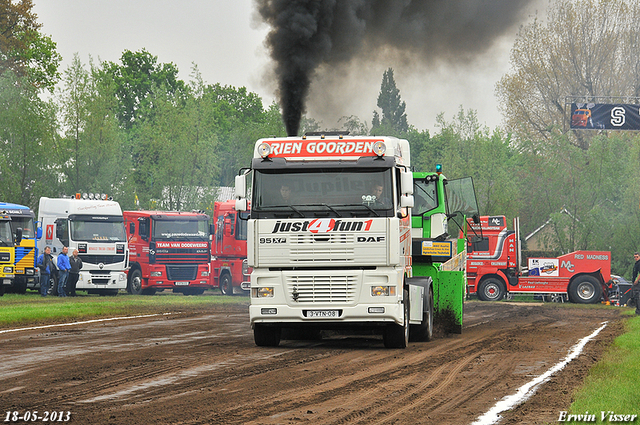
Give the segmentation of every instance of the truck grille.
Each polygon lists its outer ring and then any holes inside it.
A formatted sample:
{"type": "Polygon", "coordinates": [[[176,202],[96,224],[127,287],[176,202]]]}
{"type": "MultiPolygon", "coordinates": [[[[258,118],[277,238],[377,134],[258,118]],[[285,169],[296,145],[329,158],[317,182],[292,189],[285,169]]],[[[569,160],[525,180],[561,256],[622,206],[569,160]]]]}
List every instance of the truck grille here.
{"type": "Polygon", "coordinates": [[[290,276],[286,277],[288,294],[291,300],[296,303],[350,303],[354,302],[356,297],[357,277],[355,274],[350,276],[290,276]]]}
{"type": "Polygon", "coordinates": [[[166,265],[167,272],[167,276],[169,280],[195,280],[197,276],[198,265],[188,265],[183,266],[175,265],[166,265]]]}
{"type": "Polygon", "coordinates": [[[92,264],[96,264],[96,265],[101,263],[106,265],[109,264],[113,264],[117,263],[124,262],[126,256],[122,255],[103,255],[83,254],[78,255],[84,263],[92,264]]]}
{"type": "Polygon", "coordinates": [[[329,262],[342,262],[347,263],[355,261],[355,251],[354,247],[355,237],[353,234],[324,234],[320,235],[294,235],[291,239],[290,257],[291,261],[299,263],[329,262]]]}

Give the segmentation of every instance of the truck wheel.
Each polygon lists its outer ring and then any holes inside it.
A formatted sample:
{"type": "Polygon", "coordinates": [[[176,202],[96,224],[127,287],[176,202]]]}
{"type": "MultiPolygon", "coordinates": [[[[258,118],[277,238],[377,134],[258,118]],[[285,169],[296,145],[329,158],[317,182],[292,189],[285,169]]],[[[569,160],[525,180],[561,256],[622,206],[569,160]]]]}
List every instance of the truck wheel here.
{"type": "Polygon", "coordinates": [[[387,348],[406,348],[408,344],[409,338],[409,294],[406,288],[403,292],[403,310],[404,316],[403,325],[399,325],[395,323],[388,325],[384,328],[383,338],[384,346],[387,348]]]}
{"type": "Polygon", "coordinates": [[[587,304],[596,303],[600,300],[602,293],[601,283],[595,278],[591,276],[581,276],[573,281],[569,286],[569,292],[572,302],[582,304],[587,304]]]}
{"type": "Polygon", "coordinates": [[[434,311],[434,305],[433,290],[430,286],[428,294],[425,298],[425,311],[423,312],[422,323],[419,325],[411,325],[410,334],[410,341],[431,341],[433,337],[434,311]]]}
{"type": "Polygon", "coordinates": [[[498,301],[502,299],[506,295],[506,290],[502,282],[495,278],[489,278],[482,281],[479,285],[477,293],[479,299],[483,301],[498,301]]]}
{"type": "Polygon", "coordinates": [[[233,295],[233,289],[231,275],[228,273],[223,273],[221,277],[220,278],[220,285],[219,283],[220,290],[223,295],[233,295]]]}
{"type": "Polygon", "coordinates": [[[129,292],[133,295],[141,295],[145,292],[142,287],[142,275],[140,270],[136,269],[131,272],[131,277],[129,283],[129,292]]]}
{"type": "Polygon", "coordinates": [[[203,288],[186,288],[183,290],[183,294],[186,295],[201,295],[204,293],[205,289],[203,288]]]}
{"type": "Polygon", "coordinates": [[[58,294],[57,285],[58,280],[57,275],[51,274],[50,275],[49,284],[48,295],[55,296],[59,295],[58,294]]]}
{"type": "Polygon", "coordinates": [[[27,282],[26,277],[20,279],[16,279],[14,282],[14,289],[15,293],[20,294],[25,294],[27,289],[27,282]]]}
{"type": "Polygon", "coordinates": [[[262,346],[275,347],[279,345],[281,337],[281,329],[277,327],[272,327],[256,324],[254,327],[254,341],[257,346],[262,346]]]}

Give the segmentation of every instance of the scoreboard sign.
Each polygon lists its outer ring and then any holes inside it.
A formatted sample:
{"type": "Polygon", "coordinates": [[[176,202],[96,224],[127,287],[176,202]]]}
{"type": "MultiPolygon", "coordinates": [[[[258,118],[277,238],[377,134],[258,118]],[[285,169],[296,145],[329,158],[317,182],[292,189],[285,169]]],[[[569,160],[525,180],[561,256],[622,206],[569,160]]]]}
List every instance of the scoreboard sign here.
{"type": "Polygon", "coordinates": [[[619,130],[640,130],[640,105],[634,104],[605,104],[583,103],[571,103],[570,129],[596,129],[619,130]]]}

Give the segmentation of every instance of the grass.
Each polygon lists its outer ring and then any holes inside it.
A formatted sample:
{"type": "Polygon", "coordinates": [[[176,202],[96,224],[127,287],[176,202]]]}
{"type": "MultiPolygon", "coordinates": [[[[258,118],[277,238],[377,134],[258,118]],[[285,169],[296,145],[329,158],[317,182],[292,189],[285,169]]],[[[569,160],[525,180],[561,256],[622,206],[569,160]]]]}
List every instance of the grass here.
{"type": "MultiPolygon", "coordinates": [[[[612,411],[616,414],[635,414],[640,416],[640,317],[634,317],[625,321],[625,333],[618,337],[602,358],[590,371],[582,387],[575,395],[575,399],[569,410],[569,414],[583,414],[587,411],[596,415],[596,423],[610,423],[601,419],[601,411],[607,412],[612,411]]],[[[634,310],[630,310],[624,314],[634,315],[634,310]]],[[[640,423],[637,416],[633,423],[640,423]]]]}
{"type": "Polygon", "coordinates": [[[161,293],[154,296],[134,296],[122,292],[115,297],[87,296],[80,292],[78,297],[61,298],[57,297],[41,297],[33,291],[23,295],[13,294],[6,294],[0,298],[0,328],[6,328],[25,325],[56,323],[107,317],[173,312],[200,312],[221,306],[232,304],[249,305],[249,299],[245,296],[236,296],[232,297],[219,295],[218,291],[207,291],[204,295],[196,296],[185,296],[181,294],[161,293]]]}

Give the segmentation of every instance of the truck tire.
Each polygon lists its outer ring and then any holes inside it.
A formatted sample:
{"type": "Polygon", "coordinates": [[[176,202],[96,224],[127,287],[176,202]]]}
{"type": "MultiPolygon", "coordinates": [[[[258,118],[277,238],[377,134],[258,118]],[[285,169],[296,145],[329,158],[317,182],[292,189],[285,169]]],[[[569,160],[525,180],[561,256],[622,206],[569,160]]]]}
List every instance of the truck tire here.
{"type": "Polygon", "coordinates": [[[18,279],[17,277],[14,281],[14,292],[18,294],[25,294],[27,289],[27,281],[26,276],[25,276],[18,279]]]}
{"type": "Polygon", "coordinates": [[[419,325],[411,325],[410,332],[410,341],[431,341],[433,337],[434,311],[434,300],[432,287],[429,287],[427,296],[425,298],[425,310],[423,313],[422,323],[419,325]]]}
{"type": "Polygon", "coordinates": [[[48,295],[55,296],[59,295],[58,294],[58,287],[57,289],[58,284],[57,271],[56,273],[52,273],[50,274],[49,283],[48,295]]]}
{"type": "Polygon", "coordinates": [[[409,294],[406,288],[403,292],[403,310],[404,314],[403,325],[399,325],[395,323],[387,325],[384,329],[383,338],[384,346],[387,348],[406,348],[409,340],[409,294]]]}
{"type": "Polygon", "coordinates": [[[569,285],[569,291],[571,302],[582,304],[590,304],[599,302],[602,295],[602,290],[600,282],[592,276],[585,275],[577,278],[569,285]]]}
{"type": "Polygon", "coordinates": [[[281,336],[281,329],[277,327],[273,327],[265,326],[257,323],[254,327],[254,341],[257,346],[274,347],[278,346],[280,342],[281,336]]]}
{"type": "Polygon", "coordinates": [[[488,278],[481,281],[478,287],[477,295],[480,300],[485,301],[498,301],[503,299],[506,293],[506,289],[503,284],[499,279],[495,278],[488,278]]]}
{"type": "Polygon", "coordinates": [[[222,294],[230,296],[234,294],[233,293],[232,279],[230,274],[226,272],[225,272],[221,275],[220,280],[219,287],[222,294]]]}
{"type": "Polygon", "coordinates": [[[141,295],[145,292],[142,287],[142,275],[140,269],[135,269],[131,272],[131,276],[129,280],[129,286],[128,284],[129,293],[133,295],[141,295]]]}
{"type": "Polygon", "coordinates": [[[203,288],[184,288],[182,292],[183,292],[184,295],[201,295],[204,293],[205,289],[203,288]]]}

